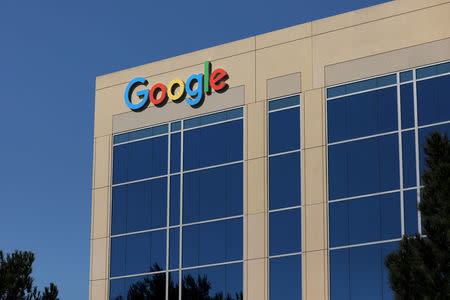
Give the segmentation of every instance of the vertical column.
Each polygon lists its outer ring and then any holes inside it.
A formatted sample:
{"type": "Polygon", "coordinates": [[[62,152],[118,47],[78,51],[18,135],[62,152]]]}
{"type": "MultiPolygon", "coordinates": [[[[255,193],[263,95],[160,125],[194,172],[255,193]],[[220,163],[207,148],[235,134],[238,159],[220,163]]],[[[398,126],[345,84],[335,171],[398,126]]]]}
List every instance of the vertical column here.
{"type": "Polygon", "coordinates": [[[110,181],[111,159],[111,136],[104,136],[95,139],[94,144],[93,196],[92,205],[91,252],[90,287],[90,299],[100,300],[108,298],[109,253],[110,241],[109,243],[110,227],[110,212],[111,206],[110,193],[111,185],[110,181]]]}
{"type": "Polygon", "coordinates": [[[303,215],[303,241],[304,245],[303,266],[303,295],[304,299],[313,299],[317,300],[328,299],[328,254],[327,245],[328,235],[327,217],[326,154],[326,129],[325,100],[323,89],[315,89],[307,91],[302,94],[303,111],[302,126],[302,144],[304,168],[302,170],[303,186],[302,205],[304,206],[303,215]]]}
{"type": "Polygon", "coordinates": [[[257,102],[246,105],[246,126],[247,130],[246,139],[247,142],[245,168],[247,174],[245,180],[246,185],[245,189],[246,193],[244,208],[245,239],[244,244],[244,255],[245,277],[244,282],[245,298],[248,300],[267,300],[267,221],[267,165],[266,142],[266,102],[257,102]]]}

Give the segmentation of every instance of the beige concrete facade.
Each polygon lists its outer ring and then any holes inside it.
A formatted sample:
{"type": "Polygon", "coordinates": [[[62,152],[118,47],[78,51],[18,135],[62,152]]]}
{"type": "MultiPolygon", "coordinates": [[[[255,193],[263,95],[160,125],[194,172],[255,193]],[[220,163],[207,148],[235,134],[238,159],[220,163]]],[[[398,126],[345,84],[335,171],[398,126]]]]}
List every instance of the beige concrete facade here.
{"type": "Polygon", "coordinates": [[[125,130],[152,125],[157,115],[164,115],[158,122],[167,122],[178,118],[238,106],[245,106],[245,173],[244,222],[245,226],[244,243],[244,296],[246,300],[268,299],[268,261],[267,124],[267,100],[301,92],[302,189],[303,298],[317,300],[328,299],[328,258],[326,120],[325,86],[333,85],[450,59],[450,0],[397,0],[383,4],[241,40],[98,77],[96,83],[92,209],[90,299],[95,300],[108,299],[109,290],[108,281],[109,272],[112,150],[112,134],[125,130]],[[206,60],[228,72],[230,90],[223,94],[207,97],[205,103],[212,97],[219,97],[217,101],[207,105],[207,109],[193,112],[189,105],[169,103],[161,108],[150,106],[140,113],[131,112],[122,99],[127,83],[135,77],[146,77],[151,85],[158,82],[167,83],[174,78],[186,79],[190,74],[203,72],[203,64],[206,60]],[[228,92],[235,100],[223,104],[228,92]]]}

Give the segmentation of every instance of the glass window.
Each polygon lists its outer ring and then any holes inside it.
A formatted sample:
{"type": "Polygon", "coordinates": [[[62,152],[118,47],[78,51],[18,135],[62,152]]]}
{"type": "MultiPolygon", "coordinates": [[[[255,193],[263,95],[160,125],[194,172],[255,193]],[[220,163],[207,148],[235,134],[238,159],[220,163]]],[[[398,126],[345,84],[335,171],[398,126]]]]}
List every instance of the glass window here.
{"type": "Polygon", "coordinates": [[[167,173],[167,144],[167,135],[140,141],[114,147],[113,176],[113,184],[153,177],[162,175],[167,173]]]}
{"type": "Polygon", "coordinates": [[[384,265],[384,258],[398,247],[398,242],[393,243],[388,243],[334,250],[330,252],[330,299],[393,299],[393,294],[389,287],[387,270],[384,265]]]}
{"type": "Polygon", "coordinates": [[[301,208],[293,209],[274,212],[270,212],[269,223],[270,227],[269,238],[270,238],[269,243],[270,256],[283,254],[301,252],[301,208]]]}
{"type": "Polygon", "coordinates": [[[171,230],[170,228],[170,233],[169,240],[170,238],[169,245],[169,269],[175,269],[179,267],[179,238],[180,234],[179,232],[179,228],[172,228],[171,230]]]}
{"type": "Polygon", "coordinates": [[[179,272],[177,271],[173,272],[170,272],[169,275],[169,300],[179,300],[179,272]]]}
{"type": "Polygon", "coordinates": [[[188,267],[240,260],[242,259],[243,245],[243,231],[241,218],[227,220],[187,226],[183,227],[183,267],[188,267]]]}
{"type": "Polygon", "coordinates": [[[398,126],[397,121],[397,96],[396,87],[383,89],[349,96],[327,102],[328,110],[328,143],[370,135],[397,130],[398,126]]]}
{"type": "Polygon", "coordinates": [[[391,135],[381,136],[342,144],[332,145],[328,147],[329,159],[329,186],[330,200],[360,195],[399,189],[398,137],[396,133],[391,135]]]}
{"type": "Polygon", "coordinates": [[[285,108],[292,106],[300,105],[300,96],[298,95],[294,95],[296,96],[293,96],[281,99],[269,101],[269,111],[285,108]]]}
{"type": "Polygon", "coordinates": [[[400,75],[400,82],[404,82],[413,80],[413,75],[412,71],[404,71],[406,72],[401,72],[400,75]]]}
{"type": "Polygon", "coordinates": [[[171,226],[175,225],[179,225],[180,219],[180,175],[174,175],[176,176],[171,176],[170,180],[170,224],[171,226]]]}
{"type": "Polygon", "coordinates": [[[171,150],[170,173],[175,173],[180,171],[181,159],[181,135],[180,133],[176,133],[171,135],[171,147],[170,145],[171,150]]]}
{"type": "Polygon", "coordinates": [[[183,223],[189,223],[219,218],[234,216],[242,214],[243,192],[243,165],[241,163],[208,169],[184,174],[183,185],[183,223]]]}
{"type": "Polygon", "coordinates": [[[171,130],[172,132],[176,131],[181,130],[181,123],[182,122],[179,121],[171,123],[171,130]]]}
{"type": "Polygon", "coordinates": [[[404,211],[405,221],[404,219],[405,225],[405,234],[412,236],[418,233],[418,224],[417,195],[418,191],[415,189],[413,190],[409,190],[404,192],[404,211]]]}
{"type": "Polygon", "coordinates": [[[419,129],[419,147],[420,151],[419,156],[419,166],[421,174],[422,174],[425,169],[425,160],[423,147],[424,147],[426,143],[426,139],[432,132],[437,131],[450,137],[450,123],[446,123],[448,124],[445,124],[433,126],[422,128],[419,129]]]}
{"type": "Polygon", "coordinates": [[[121,186],[117,186],[112,188],[112,207],[111,234],[114,235],[124,233],[127,231],[127,193],[128,187],[125,185],[121,186]]]}
{"type": "Polygon", "coordinates": [[[188,300],[193,299],[199,299],[197,295],[204,295],[205,299],[243,299],[243,274],[241,262],[236,264],[232,264],[187,270],[183,271],[183,292],[182,299],[188,300]],[[240,298],[236,298],[238,294],[240,298]]]}
{"type": "Polygon", "coordinates": [[[302,298],[302,278],[301,255],[294,255],[290,256],[275,258],[271,258],[269,267],[270,273],[270,300],[297,300],[302,298]]]}
{"type": "Polygon", "coordinates": [[[289,109],[275,112],[269,114],[269,153],[272,154],[295,150],[300,149],[300,108],[298,107],[289,109]]]}
{"type": "Polygon", "coordinates": [[[167,208],[167,179],[164,177],[148,181],[141,182],[115,187],[113,188],[112,231],[113,234],[119,234],[129,232],[133,232],[162,227],[166,226],[167,208]]]}
{"type": "Polygon", "coordinates": [[[433,78],[417,82],[417,93],[419,125],[424,125],[439,122],[450,121],[450,101],[448,97],[450,94],[450,75],[445,76],[433,78]]]}
{"type": "Polygon", "coordinates": [[[295,152],[293,153],[271,157],[269,159],[269,206],[271,210],[275,209],[301,205],[301,201],[300,160],[300,152],[295,152]]]}
{"type": "Polygon", "coordinates": [[[401,85],[400,89],[401,99],[401,113],[402,129],[405,129],[414,127],[414,100],[413,85],[414,84],[410,83],[409,84],[405,84],[401,85]]]}
{"type": "Polygon", "coordinates": [[[401,226],[400,197],[398,193],[394,193],[342,201],[330,203],[329,209],[330,219],[330,243],[331,247],[335,247],[376,241],[393,239],[401,237],[401,226]]]}
{"type": "Polygon", "coordinates": [[[402,133],[402,140],[403,148],[402,146],[403,172],[403,184],[405,188],[411,187],[416,185],[416,160],[415,137],[415,131],[407,131],[402,133]]]}
{"type": "Polygon", "coordinates": [[[166,230],[159,230],[161,231],[156,231],[138,234],[116,237],[111,239],[111,277],[143,273],[153,272],[165,269],[166,249],[165,250],[166,240],[166,230]]]}
{"type": "Polygon", "coordinates": [[[195,129],[184,132],[184,171],[189,170],[206,167],[219,164],[242,160],[243,156],[243,120],[237,120],[195,129]]]}

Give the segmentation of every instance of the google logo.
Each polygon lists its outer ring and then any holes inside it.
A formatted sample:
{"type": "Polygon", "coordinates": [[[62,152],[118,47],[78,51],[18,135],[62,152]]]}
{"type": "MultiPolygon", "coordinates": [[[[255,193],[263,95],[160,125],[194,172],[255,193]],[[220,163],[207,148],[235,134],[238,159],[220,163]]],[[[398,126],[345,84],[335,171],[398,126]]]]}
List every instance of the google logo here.
{"type": "Polygon", "coordinates": [[[189,77],[185,83],[180,79],[174,79],[169,83],[167,87],[161,83],[154,84],[150,89],[137,90],[136,94],[140,99],[139,103],[132,104],[131,97],[136,88],[140,86],[148,86],[148,82],[145,78],[141,77],[134,78],[127,86],[124,95],[124,99],[127,106],[134,111],[142,111],[150,102],[157,106],[162,106],[166,103],[168,99],[175,102],[182,102],[187,93],[190,97],[185,101],[193,107],[197,107],[202,104],[206,93],[210,94],[212,89],[220,93],[225,91],[228,87],[227,81],[228,75],[223,69],[219,68],[211,72],[211,63],[208,61],[204,61],[204,74],[194,74],[189,77]]]}

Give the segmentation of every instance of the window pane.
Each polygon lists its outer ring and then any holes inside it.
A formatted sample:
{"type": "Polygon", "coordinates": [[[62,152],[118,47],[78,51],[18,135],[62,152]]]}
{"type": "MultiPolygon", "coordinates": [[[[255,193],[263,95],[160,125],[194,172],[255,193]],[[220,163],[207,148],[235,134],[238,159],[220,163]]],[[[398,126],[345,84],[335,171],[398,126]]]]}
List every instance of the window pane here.
{"type": "Polygon", "coordinates": [[[177,271],[175,272],[170,272],[169,275],[169,300],[178,300],[179,298],[179,272],[177,271]]]}
{"type": "Polygon", "coordinates": [[[236,294],[240,295],[240,299],[242,299],[243,284],[242,286],[243,276],[242,263],[218,266],[204,268],[192,269],[183,271],[183,290],[182,299],[188,300],[195,299],[199,299],[197,295],[205,295],[202,297],[209,299],[236,299],[236,294]]]}
{"type": "Polygon", "coordinates": [[[126,299],[125,290],[125,280],[123,277],[122,279],[118,279],[110,280],[110,292],[109,299],[112,300],[126,299]]]}
{"type": "Polygon", "coordinates": [[[128,181],[137,180],[167,174],[168,144],[168,136],[162,136],[156,138],[130,143],[129,146],[128,173],[128,181]]]}
{"type": "Polygon", "coordinates": [[[170,269],[174,269],[178,268],[179,264],[179,228],[171,228],[170,231],[169,252],[169,267],[170,269]]]}
{"type": "Polygon", "coordinates": [[[401,237],[400,208],[400,200],[398,192],[397,193],[387,194],[369,197],[330,203],[330,241],[331,247],[345,246],[345,245],[393,239],[401,237]]]}
{"type": "Polygon", "coordinates": [[[242,160],[243,154],[243,120],[233,121],[204,127],[184,132],[184,170],[190,170],[235,161],[242,160]]]}
{"type": "Polygon", "coordinates": [[[396,130],[398,126],[397,121],[397,96],[395,87],[383,89],[369,92],[350,96],[334,100],[328,102],[328,140],[330,143],[342,140],[356,138],[381,133],[388,132],[396,130]]]}
{"type": "Polygon", "coordinates": [[[269,216],[269,235],[270,239],[269,243],[270,253],[271,256],[276,255],[299,252],[301,251],[301,208],[294,209],[276,212],[271,212],[269,216]]]}
{"type": "Polygon", "coordinates": [[[349,248],[345,249],[331,250],[330,253],[330,299],[333,300],[350,299],[349,294],[350,294],[349,261],[349,248]]]}
{"type": "Polygon", "coordinates": [[[402,132],[402,140],[403,148],[402,146],[403,158],[402,156],[403,164],[403,184],[405,188],[412,187],[416,185],[416,160],[415,155],[416,157],[415,140],[415,132],[413,131],[402,132]]]}
{"type": "Polygon", "coordinates": [[[174,175],[176,176],[171,176],[170,181],[171,179],[170,186],[170,225],[179,225],[180,219],[180,175],[174,175]]]}
{"type": "Polygon", "coordinates": [[[450,124],[442,124],[444,125],[440,125],[423,128],[419,129],[419,147],[420,151],[419,156],[419,164],[420,172],[421,176],[422,174],[425,169],[425,160],[423,147],[424,147],[426,143],[426,139],[433,131],[437,131],[441,133],[442,134],[447,134],[447,136],[450,136],[450,124]]]}
{"type": "Polygon", "coordinates": [[[127,232],[133,232],[150,229],[163,227],[166,226],[167,210],[167,178],[164,177],[148,181],[135,183],[127,185],[128,190],[127,191],[127,232]]]}
{"type": "Polygon", "coordinates": [[[188,226],[183,227],[183,267],[187,267],[239,260],[242,259],[243,230],[242,225],[242,218],[228,220],[188,226]]]}
{"type": "Polygon", "coordinates": [[[301,255],[290,256],[277,258],[271,258],[270,261],[270,300],[297,300],[302,298],[302,276],[301,255]]]}
{"type": "Polygon", "coordinates": [[[170,144],[171,152],[170,171],[173,173],[178,172],[180,171],[181,157],[181,133],[171,134],[171,146],[170,144]]]}
{"type": "Polygon", "coordinates": [[[401,107],[402,129],[405,129],[414,127],[414,105],[413,84],[412,83],[408,84],[401,85],[401,107]]]}
{"type": "Polygon", "coordinates": [[[113,239],[125,239],[125,271],[122,275],[136,274],[157,271],[165,269],[166,251],[166,231],[164,230],[157,231],[131,235],[115,238],[113,239]]]}
{"type": "Polygon", "coordinates": [[[298,95],[294,95],[296,96],[293,96],[277,100],[273,100],[269,102],[269,111],[270,111],[287,107],[292,106],[299,105],[300,103],[300,96],[298,95]]]}
{"type": "Polygon", "coordinates": [[[243,171],[242,163],[203,170],[184,174],[183,193],[183,222],[188,223],[226,217],[242,214],[243,192],[243,171]]]}
{"type": "Polygon", "coordinates": [[[126,237],[121,237],[111,238],[111,251],[110,272],[110,276],[112,277],[121,276],[125,274],[125,261],[126,241],[126,237]]]}
{"type": "Polygon", "coordinates": [[[151,299],[165,300],[165,290],[166,275],[167,274],[163,273],[156,274],[143,276],[132,277],[126,278],[125,288],[126,290],[126,295],[124,299],[150,299],[148,295],[152,295],[151,299]]]}
{"type": "Polygon", "coordinates": [[[398,242],[358,247],[334,250],[330,251],[330,290],[331,299],[393,299],[393,295],[388,283],[388,272],[384,265],[384,260],[387,255],[398,248],[398,242]]]}
{"type": "Polygon", "coordinates": [[[438,122],[442,122],[450,120],[450,101],[448,97],[450,93],[450,75],[434,78],[417,82],[417,95],[418,103],[419,125],[424,125],[438,122]]]}
{"type": "Polygon", "coordinates": [[[340,99],[332,100],[327,102],[328,134],[328,142],[330,143],[348,139],[347,118],[347,102],[345,97],[340,99]]]}
{"type": "Polygon", "coordinates": [[[301,204],[300,171],[300,152],[293,153],[287,154],[269,158],[269,206],[271,210],[281,208],[300,205],[301,204]]]}
{"type": "Polygon", "coordinates": [[[122,144],[124,145],[115,146],[113,149],[113,184],[115,184],[128,181],[127,180],[127,170],[128,162],[129,144],[122,144]]]}
{"type": "Polygon", "coordinates": [[[410,236],[414,235],[419,232],[418,231],[418,221],[417,198],[417,190],[413,189],[415,190],[409,190],[404,192],[404,204],[405,226],[405,234],[408,234],[410,236]]]}
{"type": "Polygon", "coordinates": [[[411,80],[413,79],[413,75],[412,71],[404,71],[406,72],[401,72],[400,75],[400,82],[412,81],[411,80]]]}
{"type": "Polygon", "coordinates": [[[111,231],[112,235],[120,234],[126,232],[127,210],[127,192],[128,188],[125,184],[125,186],[117,186],[112,188],[112,210],[111,231]]]}
{"type": "Polygon", "coordinates": [[[372,299],[377,300],[382,299],[382,263],[380,247],[379,245],[373,245],[369,246],[349,248],[350,257],[349,261],[350,261],[350,299],[372,299]]]}
{"type": "Polygon", "coordinates": [[[342,201],[329,203],[329,235],[330,247],[336,247],[346,245],[348,245],[349,241],[349,219],[348,215],[349,213],[348,209],[349,203],[347,199],[346,201],[342,201]]]}
{"type": "Polygon", "coordinates": [[[395,133],[391,135],[383,136],[329,146],[329,185],[330,200],[341,198],[392,190],[399,188],[398,138],[395,133]]]}
{"type": "Polygon", "coordinates": [[[300,148],[300,107],[289,109],[272,113],[269,114],[269,153],[272,154],[295,150],[300,148]]]}

